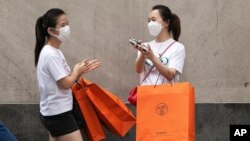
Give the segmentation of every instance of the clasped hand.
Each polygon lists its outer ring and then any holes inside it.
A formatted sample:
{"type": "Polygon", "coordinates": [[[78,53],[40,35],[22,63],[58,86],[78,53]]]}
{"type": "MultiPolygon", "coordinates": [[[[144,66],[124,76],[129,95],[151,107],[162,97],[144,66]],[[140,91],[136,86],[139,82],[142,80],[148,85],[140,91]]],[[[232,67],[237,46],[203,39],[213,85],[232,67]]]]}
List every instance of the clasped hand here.
{"type": "Polygon", "coordinates": [[[144,58],[145,57],[147,59],[152,60],[156,57],[155,56],[152,50],[151,49],[151,48],[148,44],[147,46],[142,44],[140,45],[136,45],[133,47],[141,52],[141,56],[142,54],[144,58]]]}

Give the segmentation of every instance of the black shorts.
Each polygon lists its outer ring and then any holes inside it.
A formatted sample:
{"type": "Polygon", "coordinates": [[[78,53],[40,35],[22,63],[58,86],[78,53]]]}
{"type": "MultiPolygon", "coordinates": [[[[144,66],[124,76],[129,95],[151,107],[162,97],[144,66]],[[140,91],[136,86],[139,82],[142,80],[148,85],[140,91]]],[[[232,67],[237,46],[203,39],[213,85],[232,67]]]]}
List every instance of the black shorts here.
{"type": "Polygon", "coordinates": [[[52,116],[44,116],[40,114],[40,118],[42,122],[42,123],[49,132],[50,132],[51,136],[56,137],[64,135],[75,131],[79,129],[77,122],[74,117],[73,115],[73,111],[72,110],[70,111],[56,115],[52,116]]]}

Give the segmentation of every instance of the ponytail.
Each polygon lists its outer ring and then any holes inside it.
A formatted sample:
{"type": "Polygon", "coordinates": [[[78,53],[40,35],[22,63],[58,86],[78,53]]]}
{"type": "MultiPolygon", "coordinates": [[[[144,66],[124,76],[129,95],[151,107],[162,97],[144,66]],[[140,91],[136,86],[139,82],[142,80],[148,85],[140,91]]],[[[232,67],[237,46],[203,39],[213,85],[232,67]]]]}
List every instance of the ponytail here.
{"type": "Polygon", "coordinates": [[[44,32],[43,29],[43,15],[41,18],[40,16],[37,20],[35,29],[36,37],[36,43],[34,53],[35,51],[35,65],[36,67],[39,59],[39,57],[40,53],[42,49],[45,44],[46,37],[44,32]]]}
{"type": "Polygon", "coordinates": [[[180,19],[179,18],[176,14],[172,13],[172,16],[170,22],[170,29],[169,29],[172,33],[174,40],[178,41],[179,37],[181,33],[180,19]]]}
{"type": "Polygon", "coordinates": [[[171,32],[173,36],[174,40],[178,41],[179,37],[181,33],[180,19],[179,18],[176,14],[172,13],[170,9],[166,6],[162,5],[156,5],[151,9],[154,10],[159,10],[160,15],[163,20],[163,21],[168,22],[169,22],[168,32],[171,32]]]}
{"type": "Polygon", "coordinates": [[[57,24],[57,20],[59,16],[63,15],[66,13],[62,10],[57,8],[53,8],[49,10],[44,14],[44,15],[38,18],[36,24],[35,28],[36,38],[36,43],[34,52],[35,56],[35,66],[37,66],[39,58],[40,53],[42,49],[45,44],[47,39],[49,39],[50,36],[47,30],[50,27],[55,28],[57,24]]]}

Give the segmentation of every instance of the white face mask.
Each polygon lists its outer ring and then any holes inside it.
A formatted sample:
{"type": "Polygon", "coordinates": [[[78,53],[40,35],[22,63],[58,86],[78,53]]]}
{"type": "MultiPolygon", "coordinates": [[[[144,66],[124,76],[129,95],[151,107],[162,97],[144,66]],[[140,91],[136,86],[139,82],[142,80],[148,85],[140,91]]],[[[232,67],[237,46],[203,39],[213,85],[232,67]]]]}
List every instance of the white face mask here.
{"type": "Polygon", "coordinates": [[[151,21],[148,23],[148,27],[150,34],[151,35],[156,37],[157,36],[158,36],[162,29],[162,25],[159,23],[155,21],[151,21]]]}
{"type": "Polygon", "coordinates": [[[55,35],[55,37],[57,37],[61,42],[65,41],[70,37],[71,31],[69,25],[59,28],[59,35],[55,35]]]}

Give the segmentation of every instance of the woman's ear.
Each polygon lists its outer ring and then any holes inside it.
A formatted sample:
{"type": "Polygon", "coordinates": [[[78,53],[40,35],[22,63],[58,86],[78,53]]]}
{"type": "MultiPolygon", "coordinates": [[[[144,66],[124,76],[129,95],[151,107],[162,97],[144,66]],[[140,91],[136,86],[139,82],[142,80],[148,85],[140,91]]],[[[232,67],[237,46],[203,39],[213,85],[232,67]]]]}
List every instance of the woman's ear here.
{"type": "Polygon", "coordinates": [[[48,34],[52,36],[55,35],[57,35],[58,34],[56,30],[53,28],[49,27],[47,30],[48,34]]]}
{"type": "Polygon", "coordinates": [[[163,27],[164,27],[168,28],[170,24],[170,20],[166,20],[168,21],[163,21],[163,27]]]}

